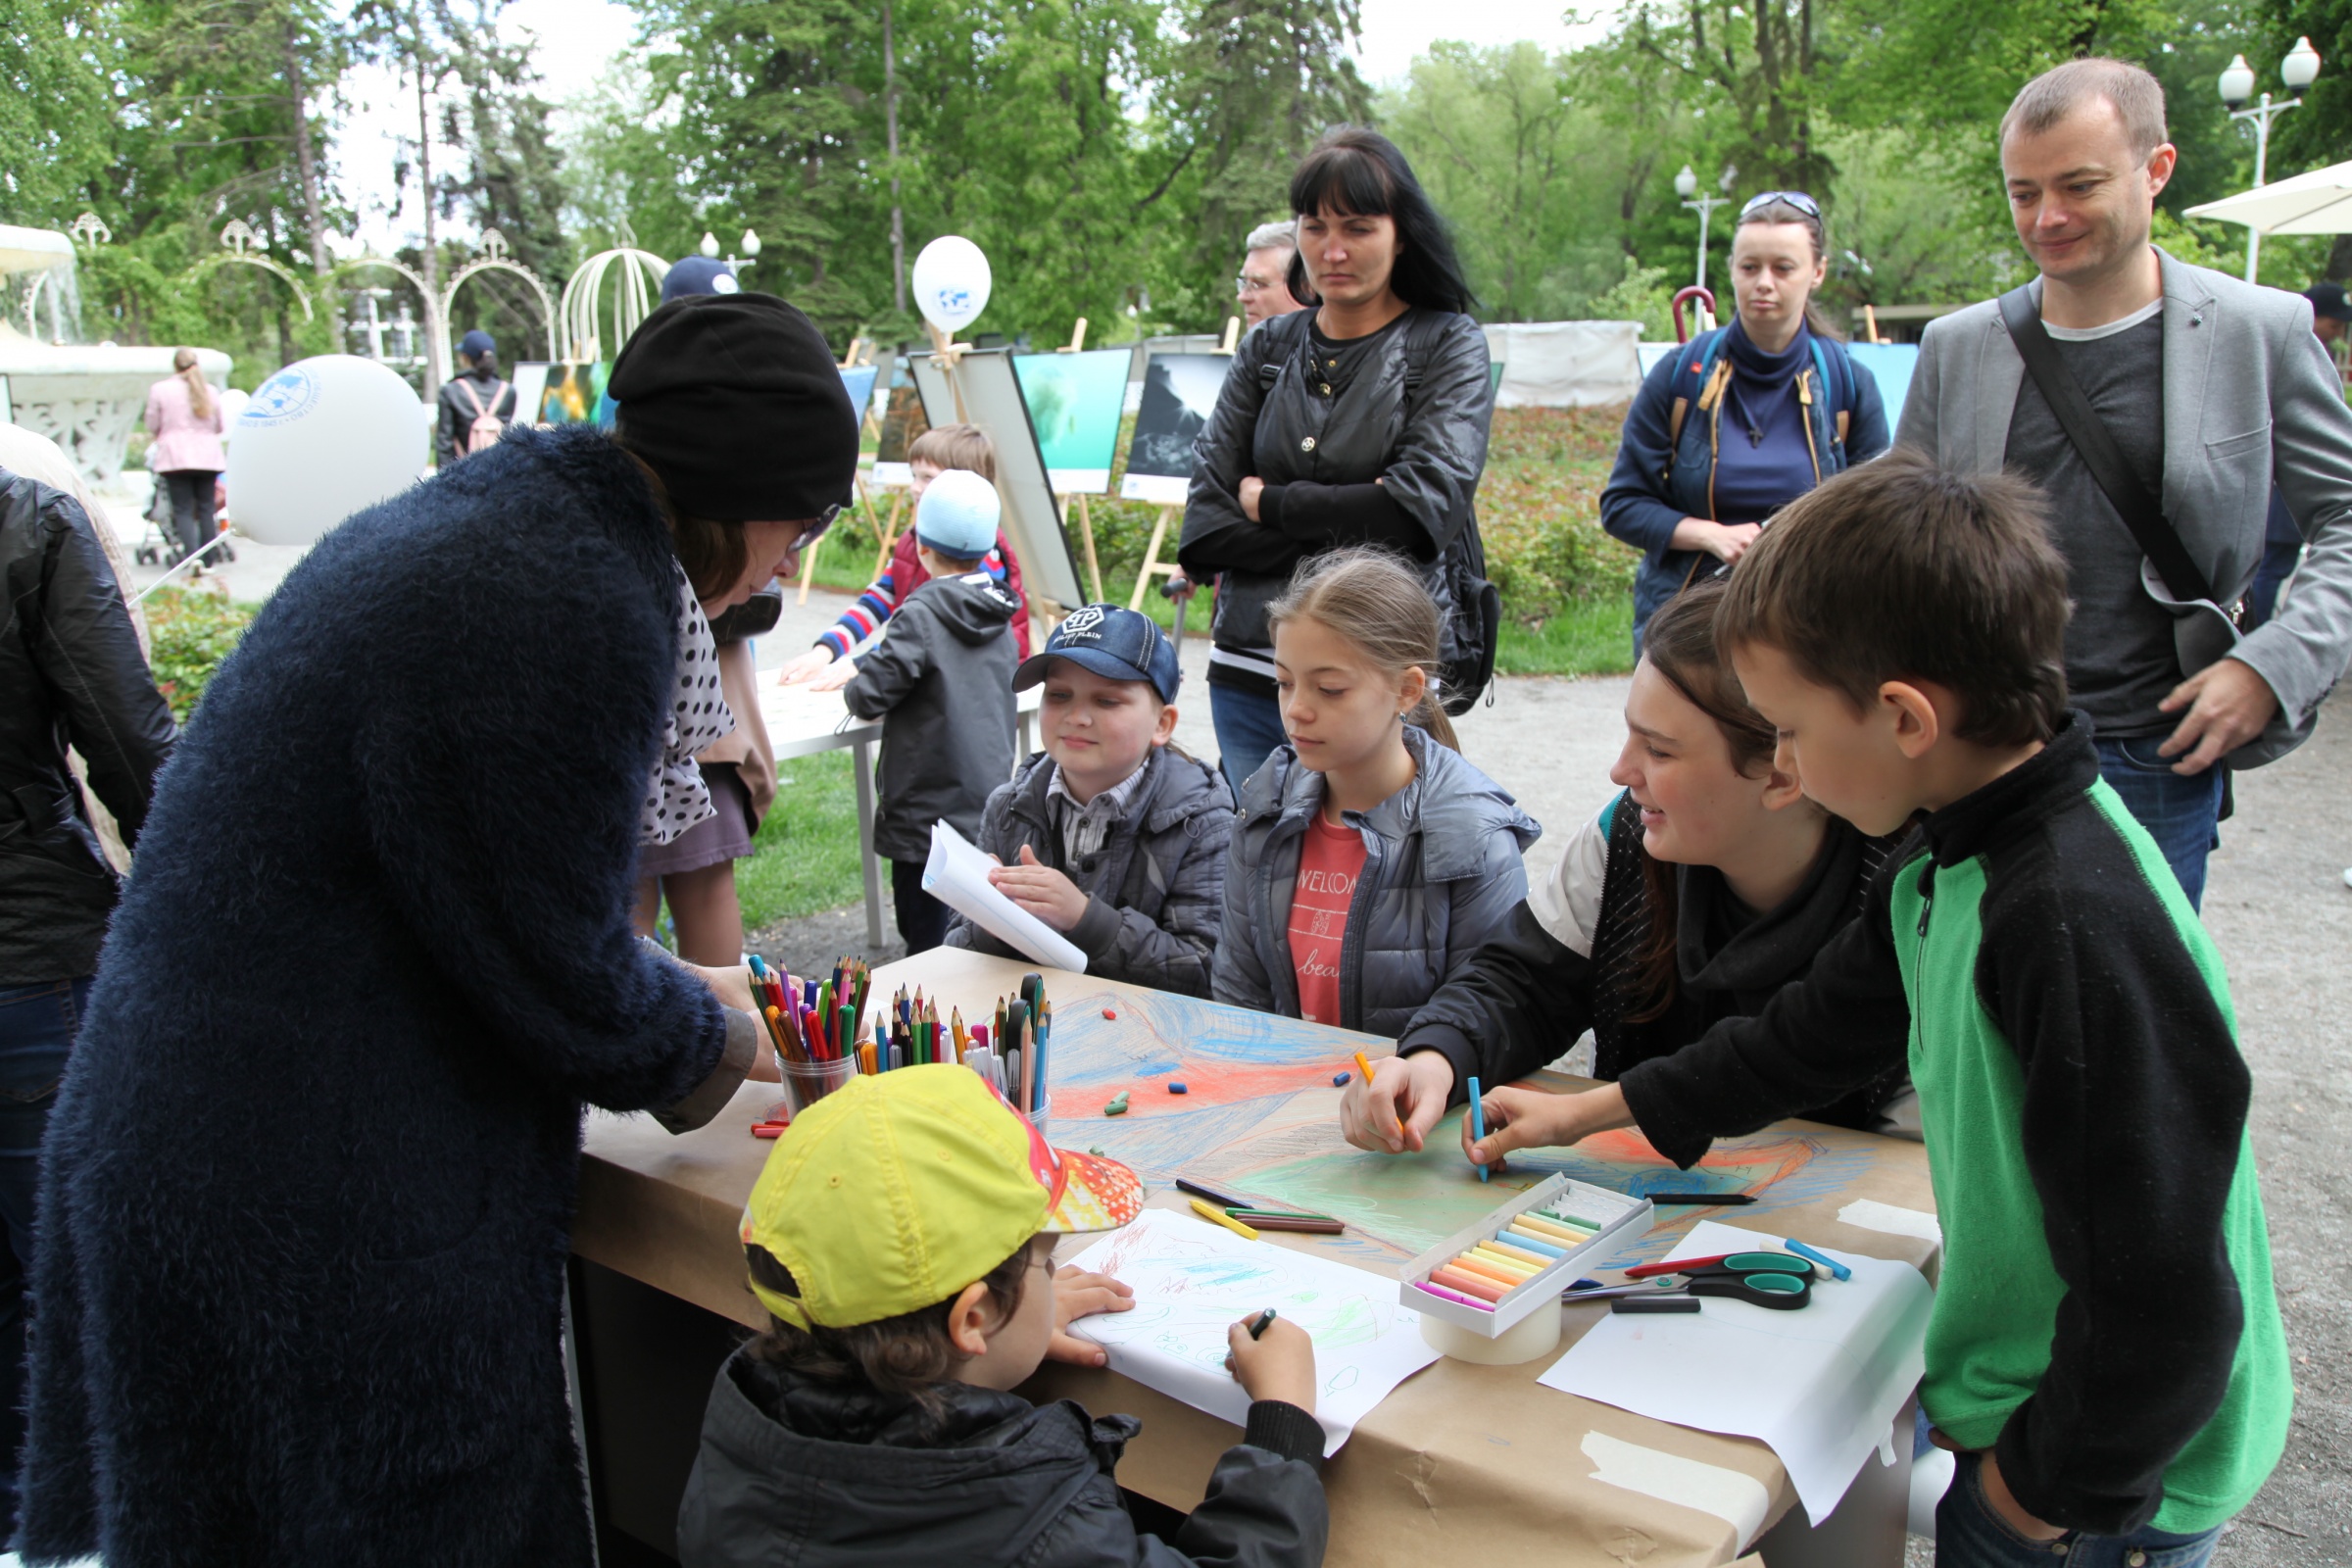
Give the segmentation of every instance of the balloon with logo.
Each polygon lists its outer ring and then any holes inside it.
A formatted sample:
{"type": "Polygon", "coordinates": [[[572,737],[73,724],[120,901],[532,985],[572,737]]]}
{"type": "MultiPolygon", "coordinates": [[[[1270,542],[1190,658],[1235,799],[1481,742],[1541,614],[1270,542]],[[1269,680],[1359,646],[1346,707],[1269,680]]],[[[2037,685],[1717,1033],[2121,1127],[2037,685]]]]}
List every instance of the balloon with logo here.
{"type": "Polygon", "coordinates": [[[227,486],[237,530],[264,545],[308,545],[357,511],[375,504],[417,481],[425,463],[426,435],[417,395],[399,375],[378,362],[345,354],[302,360],[277,371],[253,393],[234,424],[228,452],[227,486]]]}
{"type": "Polygon", "coordinates": [[[980,316],[990,297],[993,279],[988,260],[976,244],[963,237],[950,235],[933,240],[917,255],[912,271],[912,285],[918,310],[924,318],[952,338],[980,316]]]}

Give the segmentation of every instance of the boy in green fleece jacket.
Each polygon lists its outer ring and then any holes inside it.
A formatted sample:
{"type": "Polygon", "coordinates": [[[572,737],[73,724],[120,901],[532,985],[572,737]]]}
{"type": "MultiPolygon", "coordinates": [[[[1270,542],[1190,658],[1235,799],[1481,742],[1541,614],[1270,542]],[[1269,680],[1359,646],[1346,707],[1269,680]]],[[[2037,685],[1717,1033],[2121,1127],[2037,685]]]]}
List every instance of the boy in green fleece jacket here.
{"type": "Polygon", "coordinates": [[[1959,477],[1899,454],[1835,477],[1785,510],[1734,571],[1715,628],[1751,704],[1779,729],[1778,766],[1866,835],[1919,826],[1876,879],[1862,914],[1755,1017],[1725,1020],[1694,1044],[1587,1095],[1488,1092],[1489,1138],[1468,1146],[1474,1162],[1636,1122],[1659,1151],[1687,1167],[1715,1136],[1834,1099],[1906,1056],[1920,1105],[1946,1250],[1920,1397],[1939,1441],[1962,1458],[1937,1513],[1939,1568],[2024,1563],[2203,1565],[2224,1523],[2255,1494],[2282,1452],[2292,1395],[2246,1117],[2250,1092],[2221,960],[2155,844],[2099,777],[2087,720],[2065,707],[2066,568],[2044,536],[2034,491],[2010,477],[1959,477]]]}

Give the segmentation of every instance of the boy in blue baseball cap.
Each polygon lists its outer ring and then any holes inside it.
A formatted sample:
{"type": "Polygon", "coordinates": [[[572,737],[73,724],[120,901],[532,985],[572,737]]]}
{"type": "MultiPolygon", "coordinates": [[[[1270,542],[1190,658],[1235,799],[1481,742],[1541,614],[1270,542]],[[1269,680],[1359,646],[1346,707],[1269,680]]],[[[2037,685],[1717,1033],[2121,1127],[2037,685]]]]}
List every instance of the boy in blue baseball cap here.
{"type": "Polygon", "coordinates": [[[982,810],[993,786],[1010,772],[1014,757],[1013,640],[1004,633],[1020,603],[984,568],[983,560],[996,542],[1002,506],[994,484],[973,472],[957,469],[940,473],[917,504],[914,527],[919,562],[929,577],[894,613],[879,643],[857,660],[857,675],[841,690],[848,709],[861,719],[889,715],[880,748],[874,851],[892,862],[896,921],[909,955],[939,946],[947,933],[951,911],[920,886],[934,824],[944,819],[968,840],[978,839],[982,810]]]}
{"type": "MultiPolygon", "coordinates": [[[[1045,686],[1040,721],[1045,747],[989,797],[976,843],[1002,863],[991,879],[1001,891],[1087,953],[1089,973],[1205,998],[1221,918],[1226,854],[1234,817],[1232,798],[1220,772],[1171,746],[1181,673],[1175,653],[1154,623],[1137,611],[1092,604],[1064,618],[1042,650],[1013,672],[1010,690],[1045,686]]],[[[948,945],[1018,956],[959,915],[949,928],[948,945]]]]}

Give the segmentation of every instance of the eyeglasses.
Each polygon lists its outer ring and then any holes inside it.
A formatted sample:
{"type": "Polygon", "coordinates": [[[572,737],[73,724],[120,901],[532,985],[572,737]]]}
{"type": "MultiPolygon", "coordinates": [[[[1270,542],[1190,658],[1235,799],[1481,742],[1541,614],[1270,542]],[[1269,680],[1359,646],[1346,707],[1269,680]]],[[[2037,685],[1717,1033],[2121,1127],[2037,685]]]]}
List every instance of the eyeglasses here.
{"type": "Polygon", "coordinates": [[[813,544],[826,533],[839,516],[848,509],[849,502],[835,503],[823,510],[811,523],[805,528],[798,541],[795,549],[805,549],[813,544]]]}
{"type": "Polygon", "coordinates": [[[1768,191],[1752,197],[1741,208],[1740,218],[1744,220],[1764,207],[1776,203],[1786,203],[1807,217],[1818,220],[1822,217],[1818,204],[1808,194],[1798,191],[1768,191]]]}
{"type": "Polygon", "coordinates": [[[1260,279],[1246,273],[1238,275],[1235,281],[1238,293],[1246,295],[1268,292],[1283,286],[1284,279],[1260,279]]]}

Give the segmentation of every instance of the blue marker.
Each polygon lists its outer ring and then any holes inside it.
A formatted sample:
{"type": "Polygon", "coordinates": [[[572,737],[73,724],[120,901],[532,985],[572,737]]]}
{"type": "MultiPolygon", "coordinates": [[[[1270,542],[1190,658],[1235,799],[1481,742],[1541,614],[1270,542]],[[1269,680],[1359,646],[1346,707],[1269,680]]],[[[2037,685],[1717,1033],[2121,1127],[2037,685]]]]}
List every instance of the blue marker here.
{"type": "Polygon", "coordinates": [[[1794,1239],[1786,1239],[1783,1244],[1788,1250],[1828,1269],[1838,1281],[1851,1280],[1852,1268],[1794,1239]]]}
{"type": "MultiPolygon", "coordinates": [[[[1483,1141],[1487,1134],[1481,1100],[1481,1085],[1478,1077],[1473,1076],[1468,1079],[1469,1106],[1475,1140],[1483,1141]]],[[[1490,1171],[1488,1165],[1482,1163],[1477,1166],[1477,1173],[1482,1183],[1490,1181],[1490,1171]]]]}

